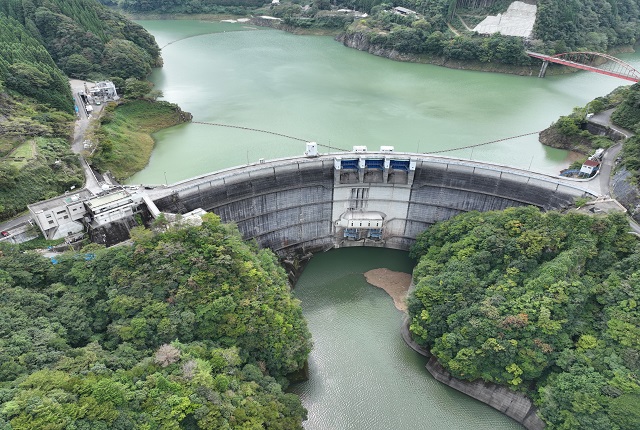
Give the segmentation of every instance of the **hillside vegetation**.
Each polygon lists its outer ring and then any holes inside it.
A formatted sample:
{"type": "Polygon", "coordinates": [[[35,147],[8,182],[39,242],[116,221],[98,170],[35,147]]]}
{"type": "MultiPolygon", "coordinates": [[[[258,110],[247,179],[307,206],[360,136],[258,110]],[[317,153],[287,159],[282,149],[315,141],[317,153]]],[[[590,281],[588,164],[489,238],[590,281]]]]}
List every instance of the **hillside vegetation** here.
{"type": "Polygon", "coordinates": [[[495,34],[489,37],[476,34],[466,29],[461,20],[472,27],[489,14],[504,13],[511,2],[503,0],[488,1],[438,0],[427,2],[415,0],[404,0],[392,4],[415,10],[419,15],[399,15],[389,10],[390,3],[382,3],[368,7],[363,0],[360,5],[373,16],[355,22],[347,30],[347,34],[358,33],[365,35],[369,43],[375,47],[395,50],[400,53],[435,56],[450,60],[485,63],[500,63],[519,66],[534,64],[524,53],[525,49],[552,54],[580,50],[593,50],[605,52],[613,47],[623,45],[634,45],[640,35],[640,2],[636,0],[609,1],[605,0],[539,0],[533,39],[527,42],[520,38],[495,34]]]}
{"type": "Polygon", "coordinates": [[[252,0],[190,0],[179,2],[168,0],[100,0],[105,4],[135,13],[171,14],[210,13],[265,14],[281,18],[287,28],[331,28],[344,31],[347,36],[357,34],[365,38],[370,51],[393,50],[399,53],[430,57],[433,62],[450,60],[486,64],[501,64],[517,66],[529,66],[536,63],[524,54],[525,49],[552,54],[580,50],[606,51],[614,47],[635,45],[640,35],[640,0],[540,0],[526,3],[536,3],[538,7],[533,39],[529,41],[518,38],[496,34],[489,37],[478,35],[467,29],[472,28],[487,16],[505,12],[513,0],[398,0],[394,1],[374,0],[335,1],[317,0],[307,2],[298,0],[282,0],[279,5],[270,5],[252,0]],[[418,15],[400,15],[390,10],[397,5],[415,11],[418,15]],[[338,9],[355,9],[370,15],[364,19],[338,11],[338,9]]]}
{"type": "Polygon", "coordinates": [[[165,101],[157,102],[143,100],[129,100],[118,105],[112,104],[106,107],[100,119],[100,127],[94,135],[94,140],[99,143],[96,152],[91,156],[92,164],[102,171],[109,170],[118,180],[123,180],[144,168],[147,164],[154,146],[154,141],[151,134],[159,130],[191,120],[191,115],[182,111],[177,105],[165,101]]]}
{"type": "Polygon", "coordinates": [[[614,109],[611,115],[611,121],[616,125],[626,129],[635,134],[624,142],[623,151],[621,155],[621,164],[632,173],[635,182],[640,183],[640,84],[619,87],[610,94],[606,96],[596,98],[583,107],[577,107],[571,114],[561,117],[547,129],[540,133],[540,141],[546,145],[563,149],[580,152],[586,155],[592,154],[594,150],[601,147],[605,148],[611,145],[612,141],[602,136],[593,135],[586,130],[587,121],[586,116],[591,113],[596,114],[609,109],[614,109]]]}
{"type": "Polygon", "coordinates": [[[216,215],[208,214],[201,227],[175,228],[156,234],[146,230],[133,230],[133,244],[104,249],[92,245],[81,253],[60,255],[56,264],[33,253],[23,253],[8,247],[0,248],[0,287],[3,291],[0,318],[0,427],[18,430],[93,429],[299,429],[307,414],[296,395],[283,393],[284,375],[302,368],[310,348],[310,337],[298,302],[291,297],[286,275],[270,250],[257,250],[245,244],[236,228],[221,224],[216,215]]]}
{"type": "Polygon", "coordinates": [[[141,27],[93,0],[2,0],[0,4],[0,220],[4,220],[26,210],[26,204],[61,194],[73,186],[82,186],[83,180],[79,164],[68,148],[73,133],[74,105],[68,78],[100,79],[109,78],[123,82],[127,79],[144,79],[154,66],[160,65],[159,49],[152,36],[141,27]],[[31,141],[36,149],[33,157],[21,157],[21,162],[16,164],[16,151],[31,141]]]}
{"type": "Polygon", "coordinates": [[[94,79],[98,77],[145,78],[150,72],[152,67],[160,65],[160,51],[153,37],[139,25],[108,9],[95,0],[3,0],[0,4],[0,12],[19,23],[29,34],[43,45],[56,63],[68,76],[83,79],[94,79]]]}
{"type": "Polygon", "coordinates": [[[640,250],[623,214],[600,217],[575,214],[542,213],[535,208],[528,207],[488,213],[468,213],[432,227],[418,238],[411,254],[419,260],[413,276],[417,287],[409,302],[412,335],[416,341],[430,349],[444,367],[456,377],[469,380],[481,379],[509,386],[532,397],[550,429],[630,430],[640,428],[640,313],[640,250]]]}
{"type": "Polygon", "coordinates": [[[33,147],[35,154],[28,158],[20,157],[18,163],[14,157],[4,158],[0,164],[0,220],[5,220],[17,215],[25,210],[28,204],[60,195],[74,187],[78,188],[82,186],[84,182],[83,173],[77,156],[70,151],[67,141],[59,138],[45,137],[39,137],[24,143],[21,147],[33,147]]]}

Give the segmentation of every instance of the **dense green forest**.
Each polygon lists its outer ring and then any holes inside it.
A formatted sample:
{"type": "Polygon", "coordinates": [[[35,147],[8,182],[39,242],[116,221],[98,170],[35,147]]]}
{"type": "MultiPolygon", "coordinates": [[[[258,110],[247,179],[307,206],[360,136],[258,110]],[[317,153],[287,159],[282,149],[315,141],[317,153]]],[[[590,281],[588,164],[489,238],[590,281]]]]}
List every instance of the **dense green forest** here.
{"type": "Polygon", "coordinates": [[[640,84],[635,84],[627,89],[623,100],[612,115],[612,120],[617,124],[635,133],[636,134],[624,143],[622,155],[622,163],[632,174],[636,184],[640,184],[640,84]]]}
{"type": "Polygon", "coordinates": [[[92,245],[81,252],[57,256],[56,264],[32,252],[24,252],[5,246],[0,249],[0,287],[3,299],[0,305],[0,428],[25,429],[225,429],[238,428],[300,429],[306,413],[297,396],[283,393],[284,376],[302,367],[310,349],[310,337],[298,303],[290,294],[286,275],[270,250],[258,250],[245,243],[235,227],[221,224],[217,215],[207,214],[201,227],[170,227],[160,234],[141,229],[132,231],[133,243],[106,249],[92,245]]]}
{"type": "Polygon", "coordinates": [[[24,26],[14,19],[6,16],[0,12],[0,92],[4,92],[5,88],[35,99],[53,108],[69,113],[73,113],[73,103],[67,78],[64,74],[56,65],[46,49],[38,39],[26,30],[24,26]]]}
{"type": "Polygon", "coordinates": [[[95,0],[4,0],[0,5],[0,13],[13,19],[44,46],[58,66],[70,77],[85,79],[94,79],[98,77],[145,78],[154,66],[160,65],[160,51],[153,37],[140,26],[103,6],[95,0]]]}
{"type": "Polygon", "coordinates": [[[628,233],[628,222],[623,214],[598,217],[578,214],[542,213],[532,206],[487,213],[468,213],[433,226],[419,237],[411,254],[419,260],[414,272],[415,291],[409,301],[410,327],[415,340],[428,348],[455,377],[471,380],[480,379],[510,386],[531,396],[551,429],[640,429],[640,309],[640,250],[635,237],[628,233]]]}

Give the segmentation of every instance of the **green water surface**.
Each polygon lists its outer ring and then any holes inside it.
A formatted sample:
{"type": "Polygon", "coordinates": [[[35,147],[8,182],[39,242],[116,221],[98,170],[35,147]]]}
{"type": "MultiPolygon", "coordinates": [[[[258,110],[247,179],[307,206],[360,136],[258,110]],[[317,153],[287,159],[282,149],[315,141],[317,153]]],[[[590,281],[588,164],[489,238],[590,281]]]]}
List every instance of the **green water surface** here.
{"type": "MultiPolygon", "coordinates": [[[[194,121],[218,123],[267,130],[350,151],[354,145],[366,145],[372,150],[384,145],[395,145],[396,151],[429,152],[461,147],[541,130],[547,127],[561,115],[570,113],[574,107],[606,94],[627,81],[586,72],[544,79],[451,69],[428,65],[397,62],[345,47],[329,37],[302,36],[240,24],[198,21],[141,21],[163,47],[164,67],[155,71],[151,78],[167,99],[193,114],[194,121]]],[[[156,133],[157,144],[147,168],[129,179],[129,183],[163,183],[165,172],[168,181],[173,182],[219,169],[277,157],[303,155],[304,143],[286,138],[244,130],[197,124],[185,124],[156,133]]],[[[451,156],[491,161],[556,174],[568,164],[567,152],[545,147],[533,135],[476,148],[449,152],[451,156]]],[[[640,63],[640,56],[633,54],[624,57],[630,62],[640,63]]],[[[327,147],[320,147],[321,152],[331,152],[327,147]]]]}

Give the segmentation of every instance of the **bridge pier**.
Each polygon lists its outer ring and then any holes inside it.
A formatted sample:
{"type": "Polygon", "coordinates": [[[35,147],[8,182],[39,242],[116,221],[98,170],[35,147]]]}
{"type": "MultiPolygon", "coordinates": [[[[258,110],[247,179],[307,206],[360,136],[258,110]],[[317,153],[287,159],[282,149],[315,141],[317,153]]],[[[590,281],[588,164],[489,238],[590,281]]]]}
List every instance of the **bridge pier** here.
{"type": "Polygon", "coordinates": [[[544,78],[546,73],[547,68],[549,63],[549,61],[543,61],[539,74],[538,78],[544,78]]]}

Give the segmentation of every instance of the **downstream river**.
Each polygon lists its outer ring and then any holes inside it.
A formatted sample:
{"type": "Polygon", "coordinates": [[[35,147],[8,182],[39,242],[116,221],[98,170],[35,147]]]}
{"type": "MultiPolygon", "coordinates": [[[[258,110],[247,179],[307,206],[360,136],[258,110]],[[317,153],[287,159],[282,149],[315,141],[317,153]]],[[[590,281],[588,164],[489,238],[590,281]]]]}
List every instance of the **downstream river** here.
{"type": "MultiPolygon", "coordinates": [[[[626,82],[586,72],[543,79],[446,69],[433,66],[395,62],[347,48],[327,37],[300,36],[238,24],[197,21],[141,21],[163,48],[164,68],[155,71],[151,78],[167,100],[194,114],[194,121],[253,128],[318,142],[321,152],[331,152],[330,147],[349,150],[355,144],[377,149],[382,145],[393,145],[397,151],[430,152],[447,150],[542,130],[561,116],[626,82]]],[[[310,381],[293,387],[309,411],[308,430],[464,429],[487,430],[520,429],[519,425],[494,410],[436,382],[424,369],[425,360],[405,346],[400,336],[402,316],[384,291],[366,284],[363,272],[382,267],[410,273],[412,265],[405,252],[359,248],[330,251],[313,257],[296,286],[295,295],[300,298],[315,344],[310,360],[310,381]]],[[[128,183],[170,183],[215,170],[271,158],[303,154],[304,142],[255,131],[192,123],[170,128],[155,135],[157,143],[148,166],[130,179],[128,183]]],[[[569,164],[570,153],[541,146],[535,135],[446,153],[451,156],[491,161],[553,174],[569,164]]],[[[621,57],[640,68],[640,55],[630,54],[621,57]]]]}

